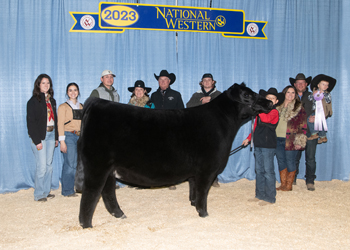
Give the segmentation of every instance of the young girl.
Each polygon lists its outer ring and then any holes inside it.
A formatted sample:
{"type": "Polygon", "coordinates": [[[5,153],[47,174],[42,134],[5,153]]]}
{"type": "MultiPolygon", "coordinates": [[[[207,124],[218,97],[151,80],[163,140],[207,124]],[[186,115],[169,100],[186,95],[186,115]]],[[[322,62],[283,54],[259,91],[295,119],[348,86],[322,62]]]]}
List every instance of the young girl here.
{"type": "Polygon", "coordinates": [[[80,132],[81,121],[82,111],[83,106],[79,103],[78,99],[79,93],[79,86],[75,83],[69,83],[66,90],[66,93],[69,99],[64,103],[59,106],[58,111],[58,130],[60,145],[60,149],[63,154],[63,158],[64,160],[62,168],[61,185],[62,183],[62,195],[68,197],[73,197],[77,196],[74,189],[76,169],[77,167],[77,142],[79,138],[80,132]]]}
{"type": "Polygon", "coordinates": [[[319,144],[327,142],[326,134],[328,130],[328,125],[327,127],[326,119],[331,116],[333,112],[332,113],[331,95],[330,93],[334,87],[336,83],[336,79],[326,75],[320,74],[313,79],[311,83],[311,88],[313,93],[309,95],[308,99],[314,103],[312,108],[315,112],[311,116],[315,115],[315,119],[313,123],[309,122],[309,118],[307,121],[308,125],[311,135],[307,140],[313,140],[319,138],[318,142],[319,144]]]}
{"type": "Polygon", "coordinates": [[[48,198],[54,198],[55,194],[50,194],[52,178],[52,170],[53,172],[52,164],[55,147],[58,145],[56,103],[55,99],[53,97],[53,87],[51,78],[46,74],[42,74],[37,77],[34,84],[33,95],[27,104],[27,121],[28,133],[31,139],[31,147],[36,160],[36,170],[34,184],[34,201],[46,202],[48,198]]]}

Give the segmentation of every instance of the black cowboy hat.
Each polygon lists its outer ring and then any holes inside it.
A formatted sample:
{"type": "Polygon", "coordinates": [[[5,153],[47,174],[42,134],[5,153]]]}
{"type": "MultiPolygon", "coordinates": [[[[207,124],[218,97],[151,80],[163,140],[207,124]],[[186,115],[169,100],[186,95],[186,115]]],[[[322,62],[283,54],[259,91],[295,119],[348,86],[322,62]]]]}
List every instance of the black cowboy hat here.
{"type": "Polygon", "coordinates": [[[295,79],[293,78],[289,78],[290,83],[293,87],[296,80],[305,80],[307,82],[307,86],[309,85],[312,79],[312,78],[310,75],[307,79],[303,73],[299,73],[299,75],[298,73],[295,79]]]}
{"type": "Polygon", "coordinates": [[[285,95],[282,93],[278,93],[277,89],[275,88],[271,88],[267,91],[266,91],[262,89],[259,91],[259,95],[260,95],[266,98],[266,96],[270,94],[271,95],[275,95],[277,97],[278,103],[277,105],[283,103],[284,101],[285,95]]]}
{"type": "Polygon", "coordinates": [[[162,70],[159,75],[158,77],[156,74],[154,74],[154,75],[157,80],[159,79],[159,77],[164,76],[168,77],[170,79],[170,83],[169,85],[173,84],[175,82],[176,78],[175,74],[171,73],[169,74],[167,70],[162,70]]]}
{"type": "Polygon", "coordinates": [[[145,83],[141,80],[137,80],[134,85],[134,87],[128,87],[128,91],[133,92],[137,86],[138,87],[145,89],[148,94],[151,90],[151,88],[149,87],[145,87],[145,83]]]}
{"type": "Polygon", "coordinates": [[[314,90],[314,88],[317,88],[318,83],[321,81],[325,81],[329,82],[329,86],[327,90],[327,92],[331,92],[334,87],[336,83],[336,79],[333,79],[335,78],[322,74],[318,74],[320,75],[315,76],[312,81],[311,84],[311,90],[314,90]]]}

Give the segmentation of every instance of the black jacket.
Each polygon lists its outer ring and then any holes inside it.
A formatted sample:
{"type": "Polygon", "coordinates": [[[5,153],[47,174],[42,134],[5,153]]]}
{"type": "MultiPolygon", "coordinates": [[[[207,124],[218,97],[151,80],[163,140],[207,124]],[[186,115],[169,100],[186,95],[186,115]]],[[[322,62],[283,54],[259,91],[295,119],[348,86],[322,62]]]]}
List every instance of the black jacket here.
{"type": "Polygon", "coordinates": [[[155,92],[151,95],[151,100],[154,104],[155,105],[155,109],[184,109],[184,106],[182,98],[180,93],[174,90],[173,90],[169,87],[166,91],[164,96],[160,93],[160,88],[155,92]]]}
{"type": "MultiPolygon", "coordinates": [[[[41,92],[41,102],[36,97],[32,96],[30,100],[27,103],[27,123],[28,133],[32,140],[35,145],[40,144],[42,140],[44,140],[46,136],[47,126],[47,108],[45,100],[45,94],[41,92]]],[[[58,140],[57,120],[56,103],[55,99],[50,98],[50,100],[54,115],[55,136],[55,140],[58,140]]]]}

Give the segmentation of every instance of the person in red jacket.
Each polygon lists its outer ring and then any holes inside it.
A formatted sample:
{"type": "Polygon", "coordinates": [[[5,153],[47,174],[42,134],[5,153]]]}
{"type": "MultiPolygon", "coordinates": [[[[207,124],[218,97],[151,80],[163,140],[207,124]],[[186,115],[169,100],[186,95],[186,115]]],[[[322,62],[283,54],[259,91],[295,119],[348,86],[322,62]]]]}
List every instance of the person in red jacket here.
{"type": "MultiPolygon", "coordinates": [[[[274,107],[268,114],[262,113],[255,118],[253,139],[255,160],[256,176],[256,183],[255,198],[249,199],[248,201],[258,202],[262,206],[275,203],[276,199],[276,180],[274,168],[274,157],[277,143],[277,139],[275,130],[279,120],[279,113],[277,110],[275,105],[279,102],[283,102],[283,95],[279,93],[276,88],[271,88],[267,91],[261,90],[258,93],[274,103],[274,107]]],[[[251,140],[251,134],[243,141],[242,145],[247,146],[251,140]]]]}

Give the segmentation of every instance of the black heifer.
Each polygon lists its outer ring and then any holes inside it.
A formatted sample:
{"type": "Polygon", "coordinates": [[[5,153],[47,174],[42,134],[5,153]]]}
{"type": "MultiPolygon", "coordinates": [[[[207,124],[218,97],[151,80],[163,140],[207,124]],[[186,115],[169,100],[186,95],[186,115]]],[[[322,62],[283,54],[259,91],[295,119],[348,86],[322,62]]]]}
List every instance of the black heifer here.
{"type": "Polygon", "coordinates": [[[190,201],[201,217],[207,216],[207,197],[210,187],[216,176],[222,172],[226,166],[234,138],[243,120],[262,112],[270,112],[273,103],[258,95],[244,85],[235,84],[211,102],[207,104],[193,108],[178,110],[154,110],[116,103],[94,98],[86,100],[82,124],[82,133],[78,143],[78,152],[83,163],[85,176],[80,208],[79,220],[83,228],[92,227],[92,217],[96,206],[101,194],[107,210],[116,218],[126,218],[117,201],[115,191],[115,180],[113,172],[116,170],[118,178],[123,182],[137,186],[150,187],[172,185],[188,180],[190,188],[190,201]]]}

